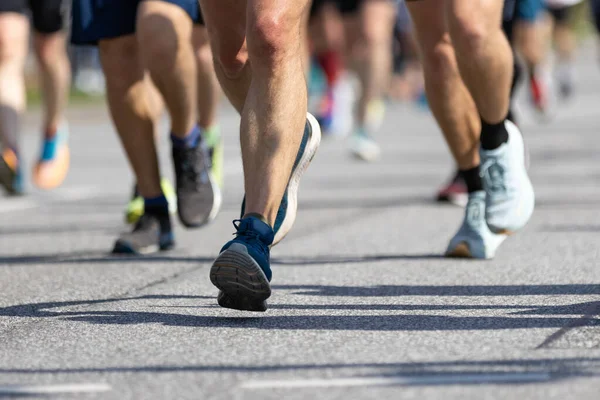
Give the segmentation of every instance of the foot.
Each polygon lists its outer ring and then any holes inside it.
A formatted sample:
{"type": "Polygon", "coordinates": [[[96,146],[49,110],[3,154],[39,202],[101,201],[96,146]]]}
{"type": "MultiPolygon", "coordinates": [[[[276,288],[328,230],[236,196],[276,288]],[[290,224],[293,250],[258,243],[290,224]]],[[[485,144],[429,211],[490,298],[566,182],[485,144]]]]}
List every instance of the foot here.
{"type": "Polygon", "coordinates": [[[530,89],[531,101],[533,106],[537,112],[544,116],[548,114],[549,110],[549,94],[547,86],[541,77],[536,76],[532,76],[529,83],[530,85],[530,89]]]}
{"type": "Polygon", "coordinates": [[[497,249],[506,238],[506,235],[501,235],[491,232],[486,223],[485,218],[485,198],[486,196],[484,191],[480,191],[469,194],[468,203],[465,210],[465,216],[462,224],[459,230],[449,243],[446,253],[446,257],[452,257],[482,259],[490,259],[494,257],[497,249]]]}
{"type": "Polygon", "coordinates": [[[508,142],[493,150],[480,149],[481,163],[481,173],[486,196],[486,220],[489,227],[495,233],[511,234],[523,228],[530,219],[534,209],[535,198],[533,188],[527,173],[523,138],[518,128],[509,121],[505,121],[506,126],[509,136],[508,142]]]}
{"type": "MultiPolygon", "coordinates": [[[[125,220],[127,224],[135,224],[141,217],[144,213],[144,198],[137,192],[137,188],[134,188],[132,197],[125,210],[125,220]]],[[[169,213],[174,215],[177,211],[177,198],[173,186],[167,178],[161,178],[161,184],[162,192],[165,196],[169,204],[169,213]]]]}
{"type": "Polygon", "coordinates": [[[68,173],[70,161],[70,154],[68,144],[68,128],[66,124],[62,124],[58,129],[55,135],[51,138],[45,138],[43,142],[43,147],[42,152],[33,172],[33,181],[35,185],[42,189],[47,190],[53,189],[61,185],[64,181],[68,173]]]}
{"type": "Polygon", "coordinates": [[[266,311],[267,307],[266,301],[271,295],[270,281],[272,276],[270,265],[270,252],[269,248],[274,238],[274,230],[267,224],[254,216],[233,222],[236,229],[236,237],[222,248],[220,254],[214,262],[210,271],[211,282],[220,290],[218,297],[218,304],[222,307],[246,311],[266,311]]]}
{"type": "Polygon", "coordinates": [[[0,155],[0,184],[5,190],[7,194],[15,196],[22,195],[24,192],[22,175],[19,161],[17,155],[12,150],[6,149],[0,155]]]}
{"type": "Polygon", "coordinates": [[[467,187],[465,181],[458,170],[453,177],[451,181],[441,188],[437,195],[437,201],[445,203],[446,202],[463,207],[467,204],[468,198],[467,187]]]}
{"type": "Polygon", "coordinates": [[[139,219],[131,232],[122,234],[115,243],[112,254],[127,254],[138,255],[155,253],[155,252],[168,250],[174,248],[174,236],[168,211],[165,210],[161,212],[145,212],[139,219]]]}
{"type": "Polygon", "coordinates": [[[350,149],[353,155],[361,160],[369,162],[373,162],[380,158],[381,150],[379,146],[376,141],[363,130],[359,129],[353,133],[350,139],[350,149]]]}
{"type": "MultiPolygon", "coordinates": [[[[301,144],[292,171],[290,179],[279,208],[274,225],[275,236],[272,245],[279,243],[290,231],[296,219],[297,209],[298,204],[297,199],[300,180],[302,176],[310,164],[315,155],[321,140],[321,132],[320,127],[317,121],[311,114],[307,114],[307,120],[301,144]]],[[[241,219],[245,214],[245,196],[241,208],[241,219]]]]}
{"type": "Polygon", "coordinates": [[[384,121],[386,108],[386,104],[384,100],[380,99],[377,99],[370,101],[367,107],[367,114],[366,118],[367,130],[370,132],[378,132],[381,128],[384,121]]]}
{"type": "Polygon", "coordinates": [[[195,147],[187,148],[188,147],[179,148],[173,147],[172,152],[176,181],[177,210],[179,218],[183,225],[189,228],[198,228],[212,221],[220,209],[222,200],[220,190],[210,170],[211,164],[208,150],[202,139],[195,147]]]}

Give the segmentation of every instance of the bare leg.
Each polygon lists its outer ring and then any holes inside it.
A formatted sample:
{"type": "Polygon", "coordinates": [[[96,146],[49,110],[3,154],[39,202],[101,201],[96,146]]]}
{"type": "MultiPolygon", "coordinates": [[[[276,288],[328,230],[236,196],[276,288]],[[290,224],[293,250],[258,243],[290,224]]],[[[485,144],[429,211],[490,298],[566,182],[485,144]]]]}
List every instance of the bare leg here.
{"type": "Polygon", "coordinates": [[[18,146],[18,135],[20,128],[20,120],[26,106],[24,75],[24,67],[28,49],[29,22],[25,16],[13,13],[1,13],[0,18],[0,140],[4,147],[16,150],[18,146]]]}
{"type": "Polygon", "coordinates": [[[203,0],[202,5],[217,58],[217,73],[228,97],[242,114],[241,129],[241,143],[245,176],[246,212],[260,214],[273,226],[282,197],[289,180],[306,121],[307,96],[303,65],[303,43],[298,39],[304,35],[304,16],[307,11],[307,0],[296,0],[281,2],[270,0],[247,0],[247,17],[238,10],[245,9],[238,0],[203,0]],[[247,54],[244,50],[244,38],[247,32],[247,54]],[[246,61],[249,53],[251,65],[246,61]]]}
{"type": "Polygon", "coordinates": [[[151,198],[160,196],[162,192],[160,184],[160,178],[154,138],[155,116],[153,112],[156,108],[151,96],[150,78],[145,75],[138,49],[136,38],[132,35],[115,39],[102,41],[99,46],[102,66],[106,76],[107,94],[107,99],[112,118],[132,168],[136,176],[139,193],[146,198],[151,198]]]}
{"type": "Polygon", "coordinates": [[[362,90],[358,103],[356,119],[359,126],[364,126],[366,122],[368,107],[371,101],[381,99],[390,80],[392,67],[392,56],[391,52],[392,40],[392,33],[395,13],[394,6],[391,2],[383,1],[365,1],[360,12],[360,32],[354,53],[357,73],[361,82],[362,90]]]}
{"type": "Polygon", "coordinates": [[[518,47],[527,64],[530,74],[534,74],[536,67],[542,63],[545,53],[545,45],[543,41],[542,27],[538,20],[533,22],[519,22],[516,28],[516,34],[518,47]]]}
{"type": "Polygon", "coordinates": [[[193,30],[193,45],[196,57],[198,77],[198,120],[201,128],[206,129],[211,127],[217,124],[217,113],[219,104],[221,89],[214,69],[212,53],[206,28],[199,26],[195,26],[193,30]]]}
{"type": "Polygon", "coordinates": [[[137,29],[137,36],[141,59],[151,76],[156,86],[162,95],[171,117],[171,132],[178,137],[185,137],[197,123],[196,113],[197,89],[196,63],[191,42],[192,28],[193,22],[181,7],[162,1],[151,0],[141,2],[138,10],[137,29]]]}
{"type": "Polygon", "coordinates": [[[34,46],[40,69],[43,87],[45,112],[43,130],[48,135],[53,135],[64,117],[64,112],[68,99],[71,77],[70,63],[67,55],[66,38],[66,34],[62,32],[50,34],[36,33],[34,39],[34,46]]]}
{"type": "Polygon", "coordinates": [[[475,104],[469,92],[465,86],[459,74],[457,60],[446,27],[443,7],[432,6],[426,2],[409,2],[408,4],[415,26],[415,32],[420,50],[425,77],[425,86],[430,107],[442,131],[459,168],[464,171],[479,165],[479,144],[480,122],[475,104]]]}
{"type": "Polygon", "coordinates": [[[501,28],[501,22],[503,2],[495,0],[446,0],[446,7],[450,33],[457,56],[458,63],[462,78],[471,93],[483,120],[491,124],[499,123],[505,119],[509,109],[513,59],[511,48],[501,28]]]}

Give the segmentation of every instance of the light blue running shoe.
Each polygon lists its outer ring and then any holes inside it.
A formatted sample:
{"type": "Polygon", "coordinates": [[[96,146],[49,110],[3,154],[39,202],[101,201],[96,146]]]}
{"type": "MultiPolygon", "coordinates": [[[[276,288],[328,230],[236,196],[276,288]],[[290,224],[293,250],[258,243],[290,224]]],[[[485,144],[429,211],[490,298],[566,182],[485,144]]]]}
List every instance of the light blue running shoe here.
{"type": "Polygon", "coordinates": [[[509,140],[498,148],[493,150],[480,149],[481,163],[480,173],[482,177],[484,189],[486,193],[486,212],[485,216],[489,229],[496,233],[511,234],[523,228],[531,217],[534,209],[535,199],[534,191],[526,169],[525,149],[522,135],[516,125],[507,120],[505,125],[509,135],[509,140]]]}
{"type": "Polygon", "coordinates": [[[497,249],[507,237],[506,235],[493,233],[489,228],[485,220],[486,195],[484,191],[478,191],[469,194],[469,199],[465,211],[465,216],[462,224],[459,230],[449,243],[446,253],[447,257],[469,258],[480,259],[493,259],[497,249]]]}

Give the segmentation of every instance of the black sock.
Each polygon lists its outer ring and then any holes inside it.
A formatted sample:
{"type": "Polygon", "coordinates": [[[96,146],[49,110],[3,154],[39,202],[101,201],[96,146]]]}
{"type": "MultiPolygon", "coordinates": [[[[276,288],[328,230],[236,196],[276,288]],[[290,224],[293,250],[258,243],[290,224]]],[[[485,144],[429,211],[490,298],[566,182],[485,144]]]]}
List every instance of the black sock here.
{"type": "Polygon", "coordinates": [[[492,150],[496,149],[506,142],[508,142],[509,136],[505,126],[505,120],[495,124],[490,124],[481,119],[482,128],[481,135],[481,145],[484,150],[492,150]]]}
{"type": "Polygon", "coordinates": [[[461,170],[460,173],[464,180],[467,187],[469,194],[474,192],[483,190],[482,182],[481,177],[479,173],[479,166],[466,170],[461,170]]]}

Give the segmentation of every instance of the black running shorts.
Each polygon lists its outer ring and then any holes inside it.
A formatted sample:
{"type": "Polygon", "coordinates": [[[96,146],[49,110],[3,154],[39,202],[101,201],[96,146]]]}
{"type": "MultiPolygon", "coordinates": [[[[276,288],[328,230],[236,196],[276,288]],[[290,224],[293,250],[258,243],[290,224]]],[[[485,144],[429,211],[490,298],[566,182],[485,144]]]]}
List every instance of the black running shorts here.
{"type": "Polygon", "coordinates": [[[49,34],[55,33],[60,31],[65,27],[67,19],[66,20],[68,0],[0,0],[0,13],[13,12],[27,15],[31,15],[34,30],[40,33],[49,34]]]}

